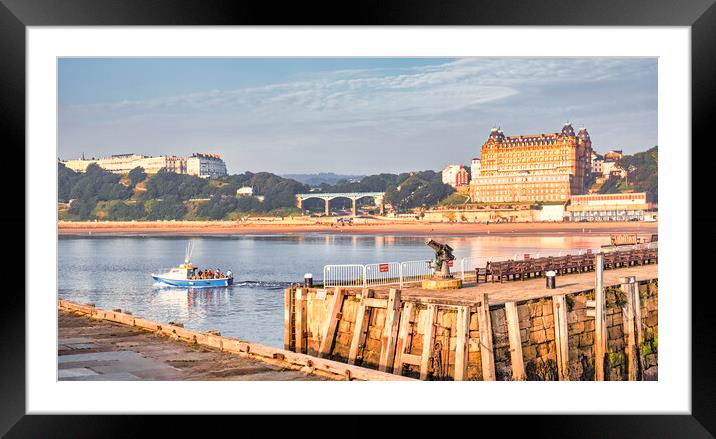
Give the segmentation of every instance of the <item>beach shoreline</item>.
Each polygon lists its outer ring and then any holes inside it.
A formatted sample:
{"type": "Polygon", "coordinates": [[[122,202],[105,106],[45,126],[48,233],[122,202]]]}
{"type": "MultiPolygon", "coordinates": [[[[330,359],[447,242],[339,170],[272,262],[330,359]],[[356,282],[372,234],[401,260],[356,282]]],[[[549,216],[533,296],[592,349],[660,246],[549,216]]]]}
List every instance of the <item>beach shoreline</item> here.
{"type": "Polygon", "coordinates": [[[640,236],[646,236],[658,233],[657,223],[626,222],[592,223],[510,223],[491,224],[469,223],[435,223],[415,221],[403,222],[374,221],[341,226],[323,221],[276,221],[261,222],[213,221],[165,221],[143,222],[81,222],[59,221],[58,226],[58,236],[82,236],[155,235],[159,236],[216,235],[277,235],[310,234],[381,235],[426,236],[464,236],[499,235],[519,236],[599,234],[606,235],[613,233],[635,233],[640,236]]]}

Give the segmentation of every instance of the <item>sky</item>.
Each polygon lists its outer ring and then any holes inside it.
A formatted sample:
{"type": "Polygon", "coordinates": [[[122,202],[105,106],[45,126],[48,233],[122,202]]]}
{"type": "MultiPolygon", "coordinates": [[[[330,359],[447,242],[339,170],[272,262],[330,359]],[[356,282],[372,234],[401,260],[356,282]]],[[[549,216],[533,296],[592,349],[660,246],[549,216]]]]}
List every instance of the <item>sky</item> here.
{"type": "Polygon", "coordinates": [[[501,127],[507,136],[558,132],[568,120],[576,129],[586,127],[598,153],[617,148],[629,154],[657,146],[657,58],[582,58],[128,58],[60,58],[58,68],[58,155],[61,160],[129,153],[149,155],[188,155],[194,152],[220,153],[230,173],[269,171],[277,174],[332,172],[346,174],[396,173],[428,169],[439,170],[449,164],[465,164],[478,155],[492,127],[501,127]]]}

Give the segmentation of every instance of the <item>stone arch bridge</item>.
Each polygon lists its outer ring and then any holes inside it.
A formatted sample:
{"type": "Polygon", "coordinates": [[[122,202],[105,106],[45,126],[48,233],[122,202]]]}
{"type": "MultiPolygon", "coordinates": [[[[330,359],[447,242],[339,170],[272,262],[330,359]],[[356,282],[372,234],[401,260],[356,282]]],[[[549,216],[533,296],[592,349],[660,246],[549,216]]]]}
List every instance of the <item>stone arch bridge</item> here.
{"type": "Polygon", "coordinates": [[[384,215],[384,204],[385,192],[364,192],[342,193],[317,193],[300,194],[296,194],[296,204],[299,209],[302,209],[303,201],[314,198],[324,200],[325,206],[325,214],[329,216],[329,201],[338,198],[346,198],[352,200],[352,215],[355,216],[357,211],[356,206],[357,200],[368,197],[373,199],[376,205],[380,210],[380,214],[384,215]]]}

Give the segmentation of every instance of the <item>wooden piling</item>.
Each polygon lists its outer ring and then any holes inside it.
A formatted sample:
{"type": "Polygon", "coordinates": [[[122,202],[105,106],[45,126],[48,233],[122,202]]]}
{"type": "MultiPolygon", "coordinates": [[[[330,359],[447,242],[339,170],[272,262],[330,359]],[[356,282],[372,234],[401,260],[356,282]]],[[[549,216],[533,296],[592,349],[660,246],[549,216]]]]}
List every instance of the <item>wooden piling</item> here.
{"type": "Polygon", "coordinates": [[[510,350],[512,370],[512,380],[517,381],[521,381],[526,379],[519,324],[519,318],[516,303],[514,302],[505,302],[505,311],[508,328],[508,333],[510,346],[510,350]]]}
{"type": "Polygon", "coordinates": [[[493,346],[493,342],[491,321],[488,298],[488,294],[482,293],[480,302],[477,305],[481,357],[483,377],[483,381],[494,381],[496,378],[493,346]]]}
{"type": "Polygon", "coordinates": [[[354,326],[354,330],[351,344],[349,352],[349,356],[348,360],[349,364],[355,364],[358,352],[358,351],[365,341],[366,332],[368,325],[366,318],[369,318],[370,312],[369,313],[370,308],[366,304],[366,299],[372,298],[374,291],[371,289],[364,289],[362,292],[362,296],[360,304],[357,311],[354,326]]]}
{"type": "Polygon", "coordinates": [[[620,277],[621,289],[627,299],[622,307],[624,334],[626,348],[625,349],[627,356],[627,374],[629,382],[638,380],[638,356],[636,344],[635,309],[634,297],[635,277],[620,277]]]}
{"type": "Polygon", "coordinates": [[[295,351],[298,353],[307,353],[307,349],[306,330],[307,326],[306,299],[307,290],[301,288],[296,289],[294,305],[295,307],[295,351]]]}
{"type": "Polygon", "coordinates": [[[427,380],[429,371],[430,360],[433,353],[433,346],[435,335],[435,321],[437,317],[437,313],[438,309],[436,304],[428,304],[427,309],[427,316],[423,338],[423,346],[420,367],[420,380],[427,380]]]}
{"type": "Polygon", "coordinates": [[[337,325],[341,317],[341,310],[345,293],[343,289],[336,287],[334,290],[333,298],[329,308],[322,334],[322,337],[318,355],[320,357],[327,357],[330,353],[336,334],[337,325]]]}
{"type": "Polygon", "coordinates": [[[454,374],[454,381],[460,381],[465,380],[467,375],[468,355],[469,323],[470,324],[470,306],[460,306],[457,309],[456,332],[457,330],[456,339],[454,374]]]}
{"type": "Polygon", "coordinates": [[[286,288],[284,296],[284,350],[292,350],[292,345],[291,341],[293,329],[292,314],[292,305],[294,292],[292,288],[286,288]]]}
{"type": "Polygon", "coordinates": [[[405,354],[405,350],[411,345],[412,339],[412,324],[414,320],[415,312],[415,302],[405,302],[400,319],[400,325],[396,345],[396,351],[393,369],[394,374],[402,375],[404,364],[403,358],[405,354]]]}
{"type": "Polygon", "coordinates": [[[633,304],[635,324],[635,339],[638,363],[639,377],[642,378],[643,376],[644,365],[643,348],[642,315],[641,312],[641,304],[639,286],[635,279],[633,290],[633,304]]]}
{"type": "Polygon", "coordinates": [[[558,375],[560,381],[569,381],[569,363],[568,336],[567,313],[565,295],[552,296],[554,323],[555,344],[557,357],[558,375]]]}
{"type": "Polygon", "coordinates": [[[606,303],[603,284],[604,268],[604,256],[602,252],[595,256],[596,273],[595,286],[595,332],[594,341],[595,363],[595,381],[604,381],[605,373],[604,363],[607,345],[606,322],[606,303]]]}
{"type": "Polygon", "coordinates": [[[379,371],[388,372],[392,369],[396,348],[396,340],[400,318],[401,306],[401,291],[397,289],[391,288],[389,292],[389,296],[386,309],[386,318],[381,337],[381,352],[379,362],[379,371]]]}

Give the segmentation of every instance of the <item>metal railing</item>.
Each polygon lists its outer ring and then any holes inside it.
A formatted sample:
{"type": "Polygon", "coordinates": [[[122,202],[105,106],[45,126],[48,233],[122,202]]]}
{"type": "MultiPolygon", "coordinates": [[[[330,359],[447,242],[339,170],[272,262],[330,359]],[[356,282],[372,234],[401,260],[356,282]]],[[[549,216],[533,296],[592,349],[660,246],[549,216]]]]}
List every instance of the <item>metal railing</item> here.
{"type": "Polygon", "coordinates": [[[401,278],[399,283],[402,288],[405,284],[419,282],[432,276],[433,275],[432,260],[421,260],[419,261],[407,261],[401,263],[401,278]]]}
{"type": "Polygon", "coordinates": [[[399,284],[402,277],[401,262],[391,262],[389,263],[377,263],[364,265],[364,280],[365,278],[364,286],[399,284]]]}
{"type": "Polygon", "coordinates": [[[356,286],[358,287],[365,286],[365,266],[358,264],[346,264],[342,265],[328,265],[324,266],[323,274],[324,286],[328,287],[333,286],[343,286],[347,287],[356,286]]]}
{"type": "MultiPolygon", "coordinates": [[[[363,287],[389,285],[397,285],[401,288],[407,284],[418,283],[433,275],[432,260],[420,260],[418,261],[392,262],[386,263],[329,265],[324,266],[323,272],[324,287],[363,287]]],[[[652,242],[632,245],[623,245],[612,247],[587,248],[562,250],[557,252],[543,251],[536,253],[522,253],[510,255],[502,255],[467,257],[457,259],[453,262],[451,273],[461,278],[463,282],[474,281],[476,277],[475,267],[485,267],[488,262],[507,261],[523,261],[527,259],[536,259],[544,257],[558,257],[572,255],[596,254],[602,252],[627,251],[658,248],[658,242],[652,242]]]]}

